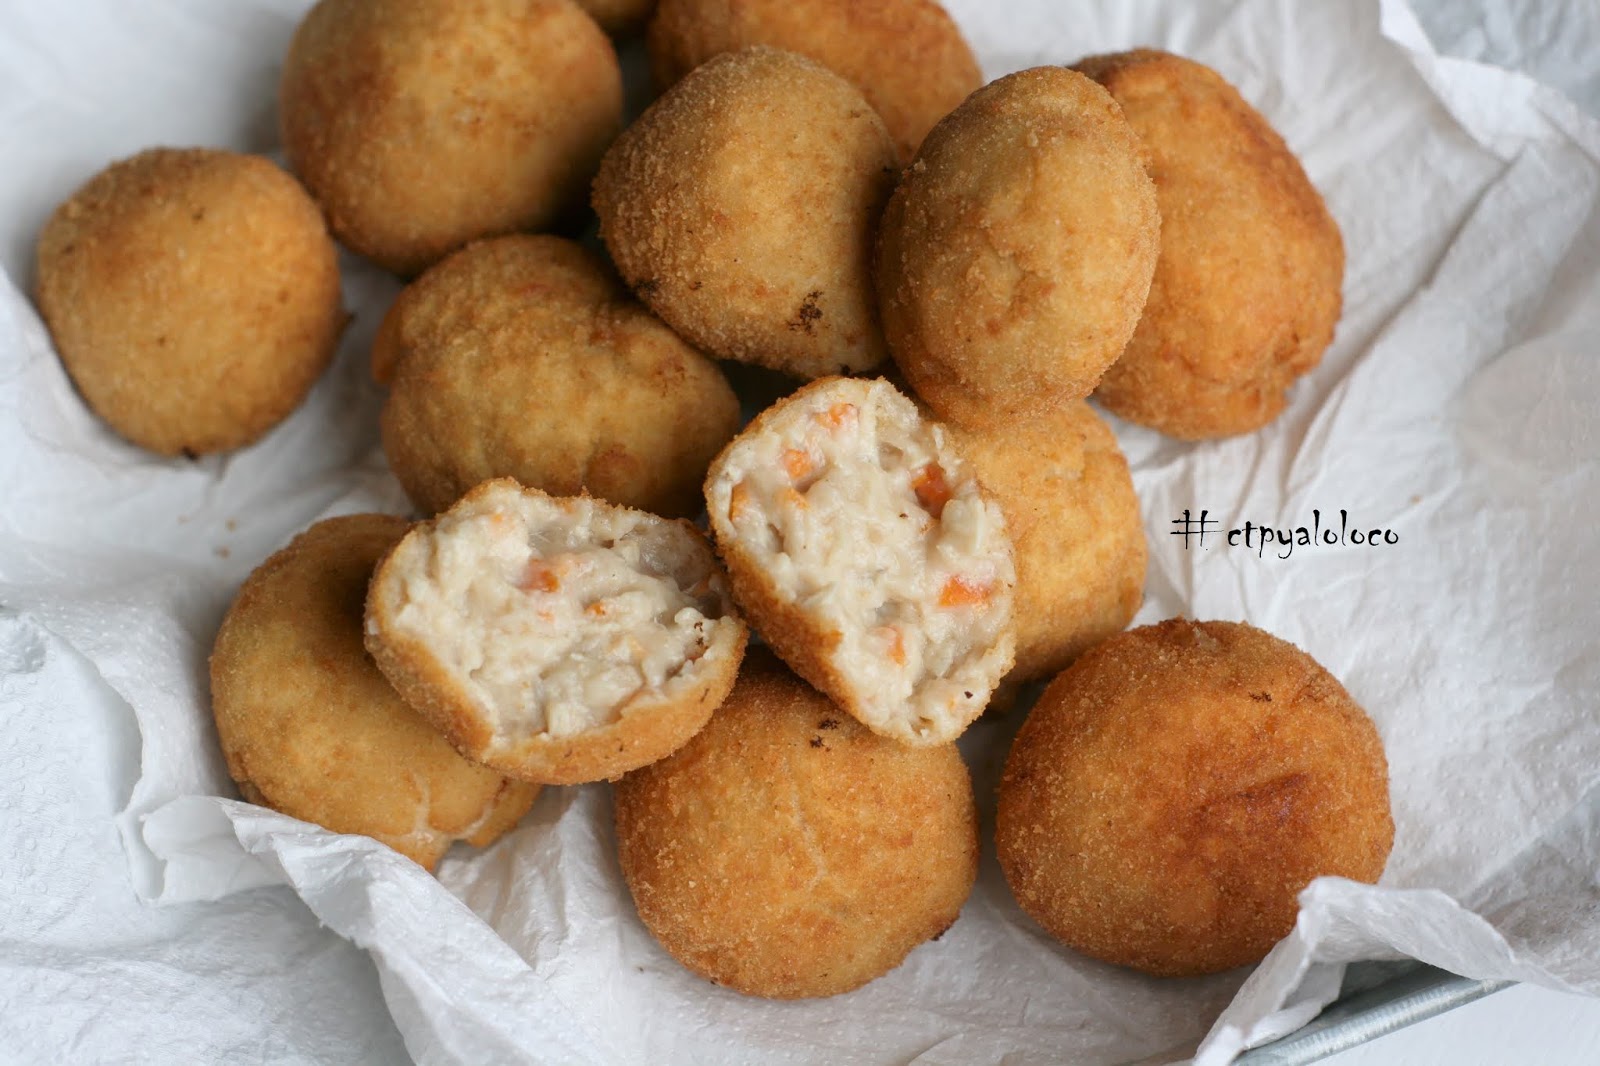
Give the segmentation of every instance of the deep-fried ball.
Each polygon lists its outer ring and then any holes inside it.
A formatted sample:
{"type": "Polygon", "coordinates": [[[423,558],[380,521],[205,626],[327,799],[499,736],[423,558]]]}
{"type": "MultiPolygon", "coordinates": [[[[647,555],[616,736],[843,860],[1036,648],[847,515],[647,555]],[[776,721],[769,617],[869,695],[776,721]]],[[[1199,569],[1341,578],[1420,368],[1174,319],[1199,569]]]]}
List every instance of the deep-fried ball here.
{"type": "Polygon", "coordinates": [[[363,620],[368,581],[378,560],[406,533],[409,523],[394,516],[366,514],[329,519],[313,526],[250,574],[223,622],[210,662],[213,711],[229,770],[245,798],[338,832],[370,835],[431,869],[456,839],[484,847],[512,828],[533,803],[538,787],[517,783],[459,756],[444,737],[403,701],[364,651],[363,620]]]}
{"type": "Polygon", "coordinates": [[[977,428],[995,427],[1050,411],[1089,394],[1130,337],[1144,303],[1157,255],[1159,227],[1154,189],[1142,163],[1141,147],[1114,100],[1093,81],[1062,67],[1040,67],[1004,77],[980,90],[934,128],[896,191],[882,220],[877,265],[877,285],[888,344],[909,384],[941,418],[977,428]]]}
{"type": "Polygon", "coordinates": [[[608,33],[614,36],[622,36],[643,28],[656,6],[656,0],[577,0],[580,6],[608,33]]]}
{"type": "Polygon", "coordinates": [[[782,660],[876,733],[913,745],[952,742],[982,711],[1013,661],[1013,607],[1016,579],[1011,543],[1001,508],[986,495],[941,426],[923,419],[914,404],[884,380],[837,378],[811,383],[760,414],[713,462],[706,478],[708,516],[740,606],[782,660]]]}
{"type": "Polygon", "coordinates": [[[1016,665],[1007,680],[1014,684],[1054,675],[1087,649],[1126,627],[1141,605],[1148,552],[1140,511],[1127,463],[1111,430],[1086,402],[1079,401],[1032,422],[985,431],[946,426],[951,442],[1004,513],[1015,552],[1017,587],[1013,613],[1017,644],[1016,665]]]}
{"type": "Polygon", "coordinates": [[[623,277],[647,304],[685,338],[716,357],[752,362],[804,378],[872,368],[887,355],[877,318],[870,271],[874,227],[894,179],[894,150],[881,121],[853,86],[817,63],[791,53],[759,48],[718,56],[679,82],[620,137],[603,161],[593,192],[603,238],[623,277]]]}
{"type": "Polygon", "coordinates": [[[374,371],[393,380],[380,420],[384,448],[394,473],[417,506],[427,513],[439,512],[483,480],[506,475],[555,495],[590,494],[666,516],[690,516],[700,509],[699,487],[710,460],[739,427],[738,401],[718,368],[630,298],[597,257],[574,242],[554,237],[518,235],[472,245],[432,269],[404,292],[382,325],[374,354],[374,371]]]}
{"type": "Polygon", "coordinates": [[[367,597],[367,647],[397,690],[471,758],[517,778],[552,784],[573,784],[613,777],[671,754],[701,728],[732,687],[748,637],[710,546],[695,527],[588,498],[556,498],[501,478],[479,486],[444,514],[413,529],[378,566],[367,597]]]}
{"type": "Polygon", "coordinates": [[[910,160],[930,128],[984,83],[979,66],[957,25],[937,2],[923,0],[662,0],[647,37],[653,74],[663,90],[713,56],[760,44],[799,53],[826,65],[857,86],[884,121],[902,160],[910,160]]]}
{"type": "Polygon", "coordinates": [[[897,967],[913,948],[953,925],[975,881],[978,857],[974,798],[966,769],[954,745],[912,748],[872,734],[762,652],[751,652],[733,692],[704,729],[672,757],[630,774],[614,786],[619,862],[643,923],[671,956],[702,977],[745,994],[784,999],[827,996],[851,990],[897,967]]]}
{"type": "Polygon", "coordinates": [[[564,212],[579,205],[601,156],[621,126],[622,82],[616,55],[603,31],[571,0],[321,0],[302,21],[291,44],[280,86],[280,118],[285,148],[293,168],[320,202],[338,239],[397,274],[412,275],[475,238],[549,227],[564,212]]]}
{"type": "Polygon", "coordinates": [[[1085,654],[1048,686],[1013,743],[1000,786],[996,833],[1000,863],[1021,907],[1061,942],[1094,957],[1166,977],[1210,973],[1257,961],[1294,926],[1298,892],[1319,875],[1375,882],[1385,866],[1393,836],[1385,755],[1373,723],[1327,670],[1294,646],[1246,624],[1175,619],[1116,635],[1085,654]]]}
{"type": "Polygon", "coordinates": [[[1267,122],[1216,71],[1190,60],[1154,50],[1085,59],[1078,67],[1107,87],[1148,149],[1162,217],[1161,251],[1144,314],[1125,352],[1103,379],[1097,395],[1107,408],[1128,419],[1185,440],[1249,433],[1273,420],[1287,404],[1286,389],[1320,362],[1340,314],[1344,253],[1339,229],[1294,155],[1267,122]]]}
{"type": "Polygon", "coordinates": [[[57,209],[40,235],[37,251],[37,301],[64,365],[90,407],[127,440],[164,455],[198,455],[241,447],[259,438],[297,407],[331,359],[344,324],[336,250],[316,205],[294,179],[265,158],[209,149],[152,149],[106,168],[57,209]]]}

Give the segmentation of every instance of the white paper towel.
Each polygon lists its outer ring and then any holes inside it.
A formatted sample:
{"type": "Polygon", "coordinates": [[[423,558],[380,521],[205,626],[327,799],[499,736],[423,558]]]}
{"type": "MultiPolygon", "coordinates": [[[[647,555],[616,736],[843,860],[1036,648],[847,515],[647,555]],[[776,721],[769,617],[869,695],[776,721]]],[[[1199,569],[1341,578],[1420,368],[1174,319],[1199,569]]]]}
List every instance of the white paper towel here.
{"type": "MultiPolygon", "coordinates": [[[[1153,550],[1144,622],[1176,614],[1249,620],[1303,646],[1340,677],[1377,720],[1390,754],[1398,840],[1381,889],[1328,879],[1308,888],[1298,928],[1254,974],[1156,982],[1058,948],[1018,912],[987,852],[977,891],[953,930],[862,991],[819,1003],[753,1002],[688,976],[656,947],[635,918],[614,861],[605,788],[549,789],[517,832],[483,854],[459,848],[433,878],[369,840],[337,836],[231,799],[207,713],[204,660],[223,608],[249,568],[321,513],[405,507],[374,446],[378,393],[365,378],[365,348],[396,283],[350,259],[345,300],[357,316],[338,363],[302,410],[260,444],[228,458],[163,462],[122,444],[81,407],[25,298],[32,238],[54,202],[106,162],[153,143],[208,143],[271,152],[273,80],[302,2],[181,0],[156,10],[85,0],[0,11],[0,251],[9,281],[0,298],[0,605],[0,680],[8,716],[0,845],[8,863],[0,963],[23,977],[0,991],[0,1043],[42,1060],[70,1045],[86,1059],[119,1058],[131,1046],[195,1049],[200,1059],[392,1060],[397,1030],[419,1062],[1163,1062],[1199,1051],[1207,1065],[1305,1021],[1335,992],[1341,962],[1399,951],[1475,977],[1506,976],[1600,994],[1600,804],[1584,798],[1600,775],[1600,606],[1588,592],[1600,570],[1600,451],[1589,417],[1600,376],[1600,124],[1527,77],[1435,55],[1403,4],[1088,4],[952,2],[989,74],[1149,43],[1214,64],[1265,112],[1301,156],[1343,228],[1348,254],[1344,315],[1334,346],[1280,421],[1247,438],[1194,447],[1121,424],[1153,550]],[[1287,559],[1168,535],[1182,511],[1289,528],[1346,510],[1357,525],[1394,530],[1395,546],[1298,548],[1287,559]],[[117,811],[135,888],[172,906],[139,907],[110,834],[117,811]],[[379,1010],[371,966],[339,936],[369,950],[393,1024],[379,1010]]],[[[976,726],[964,742],[986,809],[1014,720],[976,726]]]]}

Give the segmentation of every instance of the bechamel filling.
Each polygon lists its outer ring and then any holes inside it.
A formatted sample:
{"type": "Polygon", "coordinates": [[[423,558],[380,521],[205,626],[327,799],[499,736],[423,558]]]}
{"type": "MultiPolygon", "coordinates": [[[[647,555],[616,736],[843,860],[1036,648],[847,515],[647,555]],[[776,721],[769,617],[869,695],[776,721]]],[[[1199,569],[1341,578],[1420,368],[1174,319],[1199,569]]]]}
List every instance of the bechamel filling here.
{"type": "Polygon", "coordinates": [[[528,497],[510,487],[468,513],[441,515],[418,564],[407,569],[396,625],[424,642],[480,706],[501,744],[541,733],[567,738],[617,721],[635,696],[659,693],[705,654],[723,617],[719,598],[712,586],[710,559],[672,523],[586,501],[528,497]]]}
{"type": "Polygon", "coordinates": [[[745,454],[729,458],[725,506],[735,532],[765,563],[780,595],[813,613],[842,634],[833,661],[888,718],[904,706],[923,724],[965,714],[965,706],[984,703],[1009,662],[1010,641],[1003,638],[1015,574],[999,509],[982,498],[976,482],[944,445],[942,427],[921,420],[913,405],[885,383],[846,381],[815,395],[812,403],[747,441],[745,454]]]}

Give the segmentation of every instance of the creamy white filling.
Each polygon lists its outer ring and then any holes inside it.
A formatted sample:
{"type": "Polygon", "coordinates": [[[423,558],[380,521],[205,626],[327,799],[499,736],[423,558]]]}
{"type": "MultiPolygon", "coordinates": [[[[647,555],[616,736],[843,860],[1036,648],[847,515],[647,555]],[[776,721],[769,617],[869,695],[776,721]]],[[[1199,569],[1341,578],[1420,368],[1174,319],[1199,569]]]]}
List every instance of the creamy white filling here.
{"type": "Polygon", "coordinates": [[[683,528],[659,519],[586,500],[562,500],[526,495],[512,487],[479,500],[479,506],[442,516],[403,573],[402,605],[393,619],[400,631],[422,640],[480,707],[501,741],[512,742],[540,732],[564,738],[615,722],[635,697],[658,692],[704,654],[723,615],[709,555],[683,528]]]}
{"type": "Polygon", "coordinates": [[[778,594],[842,634],[832,660],[885,720],[910,713],[913,732],[925,732],[952,716],[968,719],[982,707],[1010,660],[1009,612],[1015,571],[999,507],[983,499],[975,480],[948,447],[941,427],[921,420],[914,406],[886,383],[842,380],[812,391],[731,450],[713,485],[710,502],[770,575],[778,594]]]}

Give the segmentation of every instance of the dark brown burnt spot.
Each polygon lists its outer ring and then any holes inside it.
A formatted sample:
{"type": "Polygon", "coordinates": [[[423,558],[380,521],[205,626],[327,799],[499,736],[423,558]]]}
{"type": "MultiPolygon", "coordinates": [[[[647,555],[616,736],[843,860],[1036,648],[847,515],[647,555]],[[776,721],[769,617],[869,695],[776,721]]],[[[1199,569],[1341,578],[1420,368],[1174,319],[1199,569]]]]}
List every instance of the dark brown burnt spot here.
{"type": "Polygon", "coordinates": [[[816,323],[822,319],[823,313],[818,305],[823,292],[819,290],[813,290],[806,295],[794,318],[787,324],[790,331],[802,331],[809,336],[814,336],[816,331],[816,323]]]}
{"type": "Polygon", "coordinates": [[[839,724],[838,720],[830,717],[824,718],[819,722],[818,730],[829,730],[838,728],[839,724]]]}
{"type": "Polygon", "coordinates": [[[1270,692],[1262,691],[1264,692],[1255,692],[1248,694],[1253,701],[1262,702],[1272,702],[1272,697],[1270,692]]]}
{"type": "Polygon", "coordinates": [[[640,280],[634,287],[635,292],[640,298],[645,298],[657,292],[661,288],[661,283],[658,279],[650,278],[640,280]]]}
{"type": "Polygon", "coordinates": [[[814,736],[809,742],[811,747],[820,749],[825,747],[823,739],[821,736],[814,736]]]}

